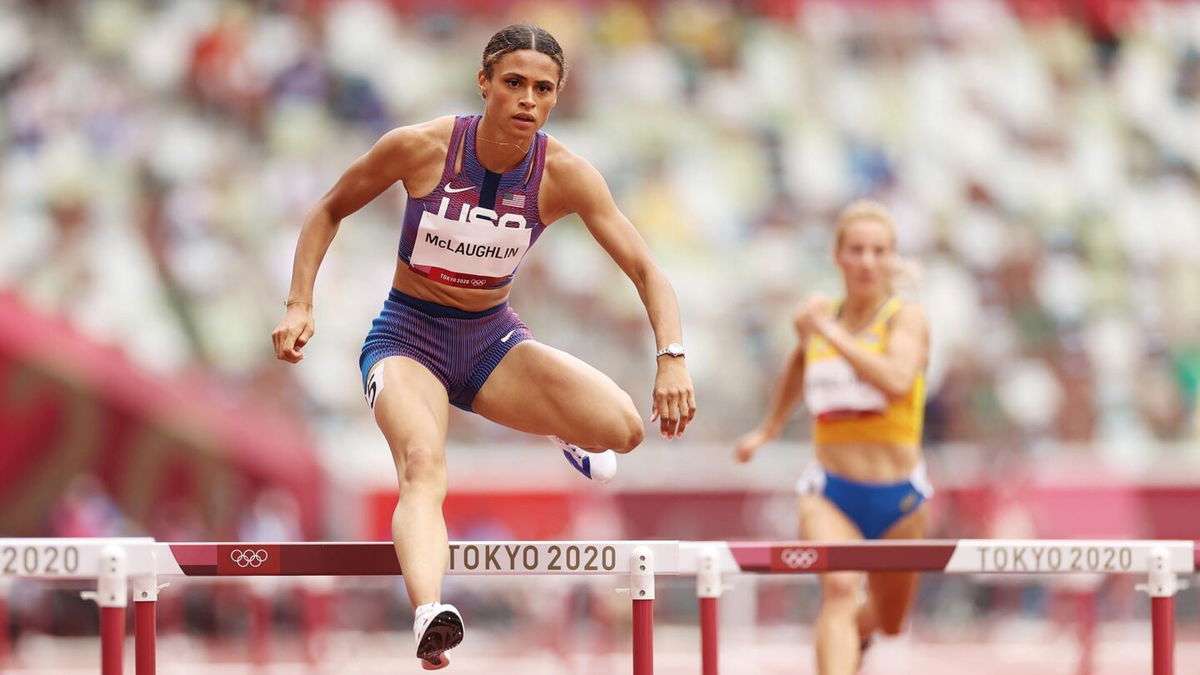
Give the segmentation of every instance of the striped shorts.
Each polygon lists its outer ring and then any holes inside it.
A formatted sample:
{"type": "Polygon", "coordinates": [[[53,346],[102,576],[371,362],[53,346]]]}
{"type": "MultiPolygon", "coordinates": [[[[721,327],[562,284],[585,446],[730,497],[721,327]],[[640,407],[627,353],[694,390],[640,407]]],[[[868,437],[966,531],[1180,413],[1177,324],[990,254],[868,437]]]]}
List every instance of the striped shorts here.
{"type": "Polygon", "coordinates": [[[410,358],[423,365],[439,379],[446,388],[450,403],[466,411],[471,411],[471,403],[481,387],[508,351],[521,342],[532,338],[532,334],[507,303],[479,312],[470,312],[411,297],[392,288],[380,314],[373,320],[372,327],[365,340],[359,359],[365,395],[368,387],[368,375],[375,364],[385,358],[398,355],[410,358]]]}

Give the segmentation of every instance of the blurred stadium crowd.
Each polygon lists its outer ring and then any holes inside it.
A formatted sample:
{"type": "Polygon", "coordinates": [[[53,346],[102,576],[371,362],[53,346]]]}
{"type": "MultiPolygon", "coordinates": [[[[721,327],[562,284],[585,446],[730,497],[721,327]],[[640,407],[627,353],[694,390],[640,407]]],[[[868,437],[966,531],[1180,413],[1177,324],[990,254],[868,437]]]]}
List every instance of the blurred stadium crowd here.
{"type": "MultiPolygon", "coordinates": [[[[190,372],[233,399],[249,398],[310,421],[330,466],[363,454],[386,462],[386,449],[360,397],[357,355],[391,279],[405,193],[397,187],[344,223],[316,283],[317,334],[298,368],[274,361],[269,335],[282,313],[296,238],[303,216],[348,164],[391,127],[480,109],[475,81],[482,46],[498,27],[525,18],[546,25],[562,42],[572,71],[547,130],[596,165],[676,286],[700,409],[687,443],[722,448],[758,421],[778,369],[792,342],[788,318],[807,292],[838,293],[831,256],[833,215],[850,199],[870,194],[890,205],[898,219],[901,251],[922,266],[918,293],[931,318],[933,337],[926,438],[932,449],[968,443],[1036,458],[1072,444],[1118,465],[1143,464],[1170,457],[1200,460],[1200,139],[1200,2],[1057,2],[1046,0],[639,2],[596,0],[580,4],[331,0],[54,0],[0,3],[0,282],[45,312],[68,316],[84,333],[121,346],[139,366],[159,374],[190,372]]],[[[525,262],[511,301],[538,338],[600,367],[649,409],[654,341],[635,291],[576,219],[557,223],[525,262]]],[[[161,539],[207,538],[195,514],[160,511],[154,523],[130,524],[97,481],[85,476],[74,481],[47,518],[47,534],[78,537],[148,530],[161,539]]],[[[234,536],[249,539],[300,539],[293,503],[268,491],[242,513],[234,536]]],[[[484,447],[522,438],[475,416],[454,413],[450,443],[484,447]]],[[[772,510],[746,509],[746,520],[782,514],[770,535],[790,536],[790,500],[772,510]]],[[[973,593],[948,580],[930,584],[926,606],[973,593]]],[[[948,515],[952,536],[1011,534],[1012,530],[972,531],[948,515]]],[[[632,532],[629,536],[688,536],[686,523],[673,521],[673,531],[632,532]]],[[[1034,595],[1000,591],[1010,604],[1030,604],[1034,595]]],[[[22,591],[12,603],[19,614],[36,606],[22,591]]],[[[806,441],[806,422],[799,418],[786,435],[806,441]]],[[[779,473],[782,457],[753,470],[779,473]]],[[[812,599],[812,588],[778,597],[812,599]]],[[[1127,615],[1131,591],[1117,597],[1127,615]]]]}
{"type": "MultiPolygon", "coordinates": [[[[317,336],[299,369],[273,362],[268,333],[281,316],[296,236],[304,214],[350,162],[390,127],[480,109],[474,79],[485,38],[510,19],[533,19],[558,34],[573,70],[547,129],[598,167],[674,282],[682,304],[687,345],[701,409],[689,438],[722,443],[755,423],[790,340],[787,318],[808,291],[837,292],[829,223],[840,204],[870,194],[891,205],[899,219],[902,251],[924,266],[920,292],[932,318],[934,340],[927,439],[1035,446],[1041,440],[1091,443],[1102,451],[1194,437],[1200,364],[1200,54],[1200,4],[1179,2],[1087,3],[1073,16],[1049,2],[803,3],[524,3],[489,12],[442,10],[417,2],[62,1],[0,4],[0,282],[125,349],[152,371],[196,369],[315,419],[330,445],[353,429],[373,434],[359,397],[356,361],[361,341],[388,288],[403,201],[399,187],[344,223],[316,285],[317,336]]],[[[650,398],[653,340],[634,291],[575,219],[566,219],[527,259],[512,302],[539,338],[600,366],[639,400],[650,398]]],[[[466,414],[453,422],[455,441],[512,439],[509,433],[466,414]]]]}

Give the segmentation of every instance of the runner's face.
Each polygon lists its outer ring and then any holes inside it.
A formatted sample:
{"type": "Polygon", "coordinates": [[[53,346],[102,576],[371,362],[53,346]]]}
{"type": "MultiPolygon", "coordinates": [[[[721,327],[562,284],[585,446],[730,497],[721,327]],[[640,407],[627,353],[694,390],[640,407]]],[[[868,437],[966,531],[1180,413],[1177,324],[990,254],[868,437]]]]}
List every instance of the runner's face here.
{"type": "Polygon", "coordinates": [[[835,254],[836,261],[842,272],[848,296],[868,297],[887,292],[892,267],[894,250],[893,233],[887,225],[873,219],[863,218],[850,223],[843,230],[840,244],[835,254]]]}
{"type": "Polygon", "coordinates": [[[480,86],[485,98],[485,115],[498,123],[499,127],[517,137],[532,137],[546,122],[557,101],[560,73],[558,65],[547,55],[534,50],[524,49],[505,54],[493,65],[493,77],[489,80],[481,69],[478,77],[480,86]]]}

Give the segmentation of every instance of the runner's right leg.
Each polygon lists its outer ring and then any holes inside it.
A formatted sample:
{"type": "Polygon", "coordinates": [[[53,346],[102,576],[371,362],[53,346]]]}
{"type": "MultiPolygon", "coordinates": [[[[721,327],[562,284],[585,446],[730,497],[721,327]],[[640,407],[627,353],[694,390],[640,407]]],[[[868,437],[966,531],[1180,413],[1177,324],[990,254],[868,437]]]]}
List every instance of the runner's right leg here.
{"type": "MultiPolygon", "coordinates": [[[[432,625],[439,633],[427,637],[438,644],[429,645],[418,633],[418,650],[427,662],[439,668],[447,662],[440,652],[455,646],[462,636],[461,617],[455,630],[444,631],[443,620],[429,621],[429,613],[440,600],[442,580],[449,561],[448,536],[441,508],[447,491],[445,452],[449,405],[445,387],[424,365],[405,357],[391,356],[374,365],[375,379],[383,382],[374,394],[374,413],[376,422],[389,444],[397,473],[399,497],[392,519],[392,535],[410,601],[424,625],[422,633],[432,625]]],[[[453,623],[457,611],[446,610],[447,618],[453,623]]]]}
{"type": "MultiPolygon", "coordinates": [[[[850,675],[858,670],[861,650],[859,628],[856,620],[860,604],[864,574],[857,572],[834,572],[821,574],[822,595],[821,604],[815,628],[815,643],[817,662],[817,672],[821,675],[850,675]]],[[[814,541],[860,541],[864,538],[857,527],[837,506],[820,494],[805,494],[798,499],[802,539],[814,541]]]]}
{"type": "MultiPolygon", "coordinates": [[[[874,572],[868,574],[868,585],[870,589],[870,603],[874,610],[875,627],[887,635],[896,635],[901,632],[915,596],[920,574],[909,572],[874,572]]],[[[927,528],[927,506],[923,504],[891,527],[882,538],[909,540],[924,539],[927,528]]]]}

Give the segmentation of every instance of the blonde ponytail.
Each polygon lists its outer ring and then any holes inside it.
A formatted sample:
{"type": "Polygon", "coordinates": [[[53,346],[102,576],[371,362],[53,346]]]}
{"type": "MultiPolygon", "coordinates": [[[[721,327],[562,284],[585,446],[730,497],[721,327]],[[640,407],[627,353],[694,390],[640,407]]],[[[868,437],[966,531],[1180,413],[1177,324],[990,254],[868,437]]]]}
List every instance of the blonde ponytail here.
{"type": "Polygon", "coordinates": [[[915,303],[919,301],[920,291],[923,275],[923,268],[919,262],[913,259],[895,254],[893,258],[892,267],[889,281],[889,285],[892,295],[899,297],[906,302],[915,303]]]}

